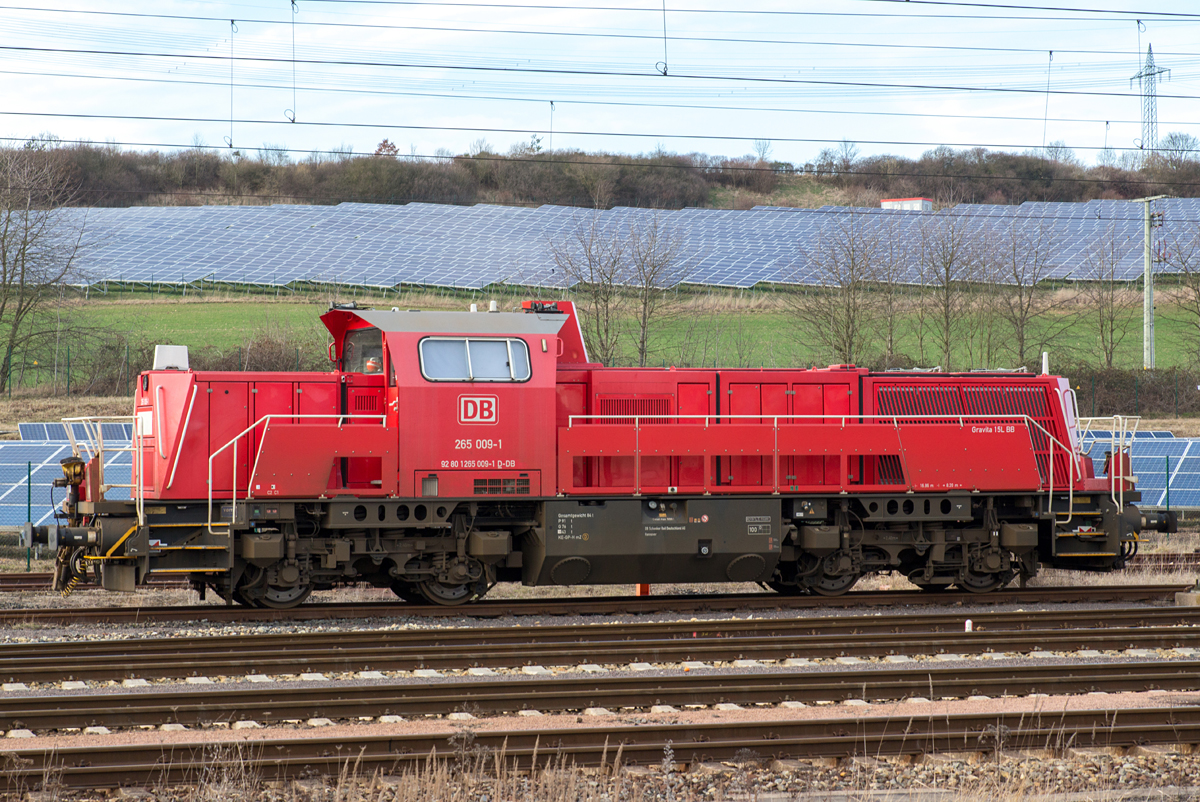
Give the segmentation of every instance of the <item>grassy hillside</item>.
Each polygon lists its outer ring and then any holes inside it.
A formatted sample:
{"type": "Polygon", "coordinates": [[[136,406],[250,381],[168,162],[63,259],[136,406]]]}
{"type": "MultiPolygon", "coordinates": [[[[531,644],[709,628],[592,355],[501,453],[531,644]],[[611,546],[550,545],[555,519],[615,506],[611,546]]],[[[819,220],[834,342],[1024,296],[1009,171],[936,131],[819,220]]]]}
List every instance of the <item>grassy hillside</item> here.
{"type": "MultiPolygon", "coordinates": [[[[318,348],[324,329],[318,318],[328,307],[329,297],[315,294],[298,296],[215,294],[205,297],[186,297],[140,293],[90,300],[74,313],[81,324],[108,329],[148,344],[171,343],[229,351],[265,333],[293,340],[307,349],[318,348]]],[[[720,292],[681,297],[677,309],[664,315],[654,328],[652,364],[786,367],[828,363],[774,292],[720,292]]],[[[1194,326],[1177,306],[1161,301],[1156,312],[1157,365],[1162,368],[1194,366],[1200,346],[1194,326]]],[[[1066,306],[1051,319],[1053,328],[1066,326],[1051,348],[1052,364],[1098,364],[1095,325],[1087,310],[1066,306]]],[[[358,301],[377,308],[466,309],[473,300],[485,306],[491,295],[406,293],[402,296],[363,296],[358,301]]],[[[1127,312],[1127,333],[1117,353],[1116,367],[1138,368],[1142,360],[1141,305],[1127,312]]],[[[940,360],[928,341],[922,356],[917,336],[915,312],[900,319],[900,350],[916,364],[935,365],[940,360]]],[[[992,367],[1016,367],[1003,342],[992,367]]],[[[503,310],[517,305],[522,295],[497,297],[503,310]]],[[[631,363],[634,354],[631,339],[627,337],[624,363],[631,363]]],[[[964,346],[955,356],[959,366],[968,364],[969,360],[964,346]]]]}

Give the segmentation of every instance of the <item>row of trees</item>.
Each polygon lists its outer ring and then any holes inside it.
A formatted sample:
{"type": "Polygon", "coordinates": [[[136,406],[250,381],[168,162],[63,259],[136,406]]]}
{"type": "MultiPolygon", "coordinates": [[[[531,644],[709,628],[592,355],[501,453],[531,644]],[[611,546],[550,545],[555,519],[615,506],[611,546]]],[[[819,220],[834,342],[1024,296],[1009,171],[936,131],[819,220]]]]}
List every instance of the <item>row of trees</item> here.
{"type": "Polygon", "coordinates": [[[537,137],[501,153],[480,139],[464,153],[406,154],[386,139],[369,155],[357,154],[347,145],[295,159],[284,145],[266,143],[258,150],[218,150],[201,145],[175,152],[137,152],[106,145],[61,143],[49,133],[30,140],[30,146],[54,155],[76,189],[72,203],[93,206],[270,202],[335,203],[345,201],[400,203],[406,202],[555,204],[599,208],[618,206],[673,208],[710,205],[718,189],[738,207],[749,208],[786,181],[834,190],[849,204],[873,205],[882,197],[928,196],[943,202],[1020,203],[1026,201],[1084,201],[1096,198],[1127,199],[1162,193],[1188,197],[1200,193],[1200,144],[1190,135],[1171,132],[1155,155],[1104,153],[1095,166],[1084,166],[1062,142],[1028,153],[937,147],[914,159],[886,154],[863,156],[851,142],[823,150],[815,160],[800,165],[771,159],[771,142],[757,141],[755,153],[733,158],[696,153],[655,152],[630,155],[563,149],[547,152],[537,137]]]}
{"type": "MultiPolygon", "coordinates": [[[[1035,369],[1041,351],[1113,369],[1120,347],[1140,325],[1141,287],[1122,279],[1119,261],[1130,247],[1114,229],[1089,246],[1071,283],[1050,281],[1054,258],[1064,245],[1053,227],[1037,221],[1017,221],[1004,228],[982,229],[963,216],[929,217],[914,233],[898,231],[889,215],[849,213],[829,218],[810,249],[795,253],[788,279],[772,296],[795,324],[793,331],[768,333],[776,342],[781,334],[801,345],[789,357],[819,363],[851,363],[882,368],[940,365],[945,370],[1025,366],[1035,369]]],[[[623,223],[603,223],[595,212],[581,212],[571,233],[549,246],[582,311],[585,338],[592,356],[607,364],[648,365],[667,358],[678,364],[712,364],[710,349],[696,338],[711,336],[723,324],[695,316],[695,304],[677,288],[689,280],[701,256],[657,212],[630,217],[623,223]]],[[[1160,289],[1196,335],[1194,358],[1200,363],[1200,225],[1173,236],[1166,265],[1178,273],[1160,289]]],[[[761,345],[740,320],[724,331],[726,350],[742,365],[746,352],[761,345]]],[[[789,356],[776,349],[770,362],[789,356]]]]}

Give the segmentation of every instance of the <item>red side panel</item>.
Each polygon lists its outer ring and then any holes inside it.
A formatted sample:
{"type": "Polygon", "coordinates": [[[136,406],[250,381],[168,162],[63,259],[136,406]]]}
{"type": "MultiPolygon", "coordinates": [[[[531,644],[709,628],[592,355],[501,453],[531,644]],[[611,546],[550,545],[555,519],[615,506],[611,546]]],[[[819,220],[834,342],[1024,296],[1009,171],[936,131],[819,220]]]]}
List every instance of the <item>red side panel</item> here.
{"type": "MultiPolygon", "coordinates": [[[[221,381],[210,384],[209,431],[208,455],[213,454],[225,446],[249,425],[249,388],[246,382],[221,381]]],[[[245,488],[247,484],[250,459],[250,441],[246,435],[237,440],[236,449],[232,446],[213,458],[213,492],[230,492],[233,488],[234,466],[236,465],[238,487],[245,488]]]]}
{"type": "MultiPolygon", "coordinates": [[[[712,413],[711,405],[712,391],[708,383],[681,383],[678,387],[678,405],[679,423],[683,424],[699,422],[682,416],[697,415],[708,415],[712,413]]],[[[704,484],[704,460],[700,457],[685,457],[676,458],[676,474],[672,485],[695,486],[704,484]]]]}
{"type": "MultiPolygon", "coordinates": [[[[251,493],[253,497],[283,496],[312,498],[327,494],[331,487],[337,490],[338,461],[352,458],[373,464],[377,474],[388,472],[394,476],[396,469],[396,451],[382,435],[386,430],[379,424],[348,424],[341,426],[314,424],[293,424],[269,422],[264,426],[262,450],[255,469],[251,493]]],[[[383,495],[387,490],[377,486],[355,489],[355,495],[383,495]]]]}
{"type": "MultiPolygon", "coordinates": [[[[729,425],[736,426],[746,423],[759,422],[756,418],[746,419],[738,416],[757,415],[762,411],[761,406],[760,388],[759,384],[741,383],[730,383],[727,396],[729,405],[728,414],[734,416],[729,425]]],[[[749,456],[733,456],[728,459],[729,469],[727,482],[734,485],[761,485],[763,481],[762,462],[761,457],[749,456]]]]}

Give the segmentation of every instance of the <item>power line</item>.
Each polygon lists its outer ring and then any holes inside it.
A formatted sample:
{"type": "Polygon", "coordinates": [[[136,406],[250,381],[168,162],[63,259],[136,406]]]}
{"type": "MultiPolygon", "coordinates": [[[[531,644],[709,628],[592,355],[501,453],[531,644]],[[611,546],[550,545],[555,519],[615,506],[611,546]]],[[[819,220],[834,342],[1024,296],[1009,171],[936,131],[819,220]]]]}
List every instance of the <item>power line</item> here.
{"type": "Polygon", "coordinates": [[[1045,6],[1030,6],[1010,4],[966,2],[955,0],[857,0],[861,2],[866,2],[892,4],[944,6],[997,9],[1006,9],[1024,11],[1052,11],[1088,14],[1116,14],[1133,15],[1144,19],[1150,16],[1160,16],[1178,18],[1199,18],[1200,14],[1184,12],[1150,12],[1135,10],[1103,9],[1045,6]]]}
{"type": "MultiPolygon", "coordinates": [[[[1131,20],[1126,16],[1106,18],[1092,16],[1070,17],[962,14],[932,14],[823,11],[679,8],[671,8],[672,13],[749,15],[812,17],[880,17],[956,19],[978,20],[985,19],[1050,21],[1110,21],[1127,23],[1131,20]]],[[[483,8],[488,9],[505,8],[523,10],[611,11],[661,13],[661,7],[573,6],[537,4],[452,2],[448,0],[306,0],[306,2],[345,5],[425,6],[483,8]]],[[[1176,17],[1176,12],[1108,12],[1108,13],[1133,14],[1145,22],[1161,18],[1173,21],[1186,21],[1190,18],[1200,18],[1200,14],[1184,14],[1176,17]]],[[[1076,13],[1105,13],[1101,10],[1062,9],[1076,13]]],[[[1029,10],[1038,10],[1038,7],[1020,7],[1029,10]]],[[[898,1],[895,5],[909,5],[898,1]]]]}
{"type": "MultiPolygon", "coordinates": [[[[90,120],[95,119],[168,122],[211,123],[234,123],[239,124],[383,129],[390,130],[436,131],[528,135],[549,133],[548,129],[417,125],[379,123],[273,120],[228,118],[34,112],[0,111],[0,116],[35,117],[90,120]]],[[[810,138],[718,135],[714,134],[683,134],[632,132],[560,130],[559,135],[594,137],[706,140],[749,142],[765,139],[775,142],[827,144],[841,142],[841,138],[810,138]]],[[[952,147],[965,148],[982,147],[996,149],[1036,149],[1041,146],[1032,145],[985,143],[961,143],[945,142],[859,139],[854,143],[891,146],[952,147]]],[[[1086,145],[1073,148],[1079,150],[1103,150],[1107,148],[1086,145]]],[[[1106,149],[1118,151],[1138,151],[1137,147],[1106,149]]],[[[1194,153],[1200,150],[1178,150],[1182,153],[1194,153]]]]}
{"type": "MultiPolygon", "coordinates": [[[[894,83],[719,75],[672,72],[670,78],[690,80],[842,87],[864,87],[890,90],[907,89],[977,93],[1027,94],[1043,95],[1047,90],[1015,87],[976,87],[936,84],[894,83]]],[[[506,67],[405,62],[363,61],[316,59],[297,59],[294,63],[330,66],[383,67],[526,74],[541,74],[602,77],[658,78],[666,77],[659,73],[612,70],[583,70],[540,67],[506,67]]],[[[229,61],[230,56],[207,53],[170,53],[147,51],[114,51],[72,48],[59,48],[1,45],[0,51],[85,55],[118,56],[229,61]]],[[[1056,89],[1048,94],[1117,98],[1141,97],[1130,92],[1110,92],[1056,89]]],[[[294,60],[274,57],[238,55],[235,60],[276,64],[292,64],[294,60]]],[[[1180,95],[1160,95],[1165,98],[1195,100],[1200,96],[1180,95]]]]}
{"type": "MultiPolygon", "coordinates": [[[[847,47],[854,48],[1019,53],[1044,53],[1045,49],[984,46],[911,44],[747,38],[737,37],[710,37],[679,35],[666,36],[671,41],[707,42],[716,43],[773,44],[812,47],[847,47]]],[[[366,29],[377,30],[409,30],[441,32],[547,36],[661,41],[664,37],[648,34],[582,32],[568,31],[543,31],[524,29],[469,28],[463,27],[379,24],[297,20],[293,23],[298,26],[366,29]]],[[[227,22],[226,18],[196,15],[182,15],[13,6],[0,6],[0,10],[10,10],[132,18],[211,22],[227,22]]],[[[1059,49],[1060,54],[1089,55],[1130,55],[1126,50],[1059,49]]],[[[239,23],[270,25],[291,25],[285,20],[239,18],[239,23]]],[[[1159,55],[1194,57],[1200,53],[1163,51],[1159,55]]]]}
{"type": "MultiPolygon", "coordinates": [[[[730,111],[757,111],[777,113],[883,117],[1039,122],[1044,118],[997,115],[937,114],[915,112],[895,112],[749,106],[623,101],[572,100],[554,101],[562,105],[635,107],[730,111]]],[[[543,98],[402,91],[299,85],[298,89],[307,92],[318,92],[464,100],[490,100],[500,102],[518,102],[542,105],[546,102],[543,98]]],[[[0,70],[0,74],[113,81],[227,88],[227,83],[187,79],[134,77],[36,71],[0,70]]],[[[1048,119],[1055,122],[1085,123],[1141,124],[1139,120],[1057,117],[1048,119]]],[[[254,89],[280,89],[286,86],[238,81],[236,87],[254,89]]],[[[1164,125],[1192,126],[1200,124],[1199,120],[1183,121],[1163,121],[1164,125]]]]}

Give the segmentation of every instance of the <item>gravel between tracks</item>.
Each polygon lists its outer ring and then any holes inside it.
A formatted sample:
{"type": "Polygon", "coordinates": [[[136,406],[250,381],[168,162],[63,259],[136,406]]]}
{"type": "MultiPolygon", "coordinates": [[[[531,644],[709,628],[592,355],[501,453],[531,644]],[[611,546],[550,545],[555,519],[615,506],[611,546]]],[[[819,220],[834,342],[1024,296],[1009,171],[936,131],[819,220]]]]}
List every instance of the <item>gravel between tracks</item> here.
{"type": "MultiPolygon", "coordinates": [[[[938,789],[953,791],[955,798],[1019,799],[1040,792],[1087,791],[1091,800],[1098,789],[1161,789],[1153,798],[1195,799],[1187,787],[1200,785],[1200,757],[1157,749],[1136,749],[1127,754],[1081,749],[1061,757],[1040,751],[1041,744],[1015,744],[1000,758],[963,754],[936,756],[913,762],[864,758],[841,762],[785,760],[774,764],[764,763],[764,756],[748,755],[736,762],[693,766],[685,773],[670,764],[670,752],[664,751],[664,765],[632,770],[630,783],[641,786],[643,799],[729,799],[784,800],[815,792],[916,791],[938,789]]],[[[853,718],[886,715],[899,719],[936,717],[956,713],[1024,713],[1050,719],[1065,709],[1126,709],[1199,703],[1200,693],[1150,693],[1007,699],[1002,700],[880,704],[859,706],[840,704],[794,709],[766,708],[729,711],[697,710],[666,714],[621,713],[603,717],[564,715],[533,717],[507,716],[466,721],[422,720],[391,724],[365,723],[314,728],[306,726],[232,730],[198,730],[181,732],[137,731],[102,736],[80,735],[26,739],[11,745],[22,749],[134,743],[201,742],[250,745],[276,738],[295,738],[307,735],[439,733],[449,738],[457,734],[612,724],[769,721],[829,718],[853,718]]],[[[331,799],[335,791],[323,781],[311,781],[283,788],[261,787],[241,799],[331,799]]],[[[581,777],[579,793],[554,799],[610,799],[594,791],[613,780],[576,772],[581,777]]],[[[499,801],[523,795],[488,792],[487,782],[475,784],[474,794],[455,797],[499,801]]],[[[188,788],[152,793],[157,798],[190,798],[188,788]]],[[[409,793],[395,798],[432,800],[439,797],[409,793]]],[[[376,789],[396,791],[395,786],[376,782],[376,789]]],[[[394,796],[383,794],[373,798],[389,801],[394,796]]],[[[887,796],[891,802],[908,797],[887,796]]]]}
{"type": "MultiPolygon", "coordinates": [[[[990,802],[1044,792],[1082,791],[1093,801],[1097,789],[1159,789],[1153,799],[1200,799],[1200,756],[1145,750],[1129,755],[1075,753],[1060,757],[1040,753],[1007,755],[998,762],[978,763],[963,756],[932,757],[918,764],[856,760],[836,766],[789,762],[763,767],[750,757],[744,762],[693,767],[688,773],[634,770],[620,779],[633,785],[614,788],[614,779],[581,774],[569,783],[576,791],[556,797],[536,790],[530,777],[506,784],[475,782],[444,796],[395,793],[398,786],[377,783],[371,800],[486,799],[490,802],[535,798],[548,800],[685,799],[701,800],[750,799],[766,802],[808,798],[833,801],[828,792],[886,792],[879,802],[908,802],[899,792],[950,788],[955,797],[990,802]]],[[[126,730],[104,736],[62,735],[0,741],[0,748],[66,747],[78,743],[177,742],[238,742],[369,730],[383,733],[472,731],[679,721],[713,722],[890,715],[900,718],[937,716],[952,712],[1038,712],[1049,717],[1064,709],[1102,708],[1114,710],[1131,707],[1200,703],[1200,693],[1142,694],[888,703],[853,706],[839,703],[798,709],[766,707],[735,711],[687,710],[667,715],[620,711],[608,718],[575,715],[509,716],[463,721],[430,718],[395,724],[368,722],[311,728],[304,725],[244,730],[209,728],[177,732],[126,730]]],[[[16,624],[0,632],[1,643],[255,634],[584,625],[612,622],[842,617],[872,615],[956,613],[968,618],[989,612],[1082,609],[1103,611],[1130,608],[1126,603],[925,606],[910,608],[834,608],[797,611],[755,611],[744,614],[660,614],[636,616],[567,616],[431,619],[412,617],[338,621],[219,624],[196,622],[71,626],[16,624]]],[[[244,802],[348,799],[336,782],[314,781],[276,789],[259,784],[232,792],[244,802]]],[[[3,606],[30,607],[28,597],[37,597],[42,607],[63,604],[54,593],[14,593],[0,599],[3,606]]],[[[196,789],[151,790],[149,798],[190,800],[217,799],[196,789]]],[[[165,595],[193,604],[195,596],[181,591],[151,591],[137,597],[143,605],[163,605],[165,595]]],[[[793,669],[799,671],[870,669],[881,660],[850,667],[828,660],[793,669]]],[[[386,672],[389,682],[453,682],[455,672],[445,671],[446,680],[417,678],[410,672],[386,672]]],[[[129,692],[116,683],[92,683],[85,693],[129,692]]],[[[1120,662],[1131,659],[1116,652],[1088,657],[1092,662],[1120,662]]],[[[25,694],[65,693],[50,683],[32,688],[25,694]]],[[[1064,653],[1037,662],[1079,662],[1079,657],[1064,653]]],[[[372,681],[330,673],[329,679],[363,685],[372,681]]],[[[229,687],[249,687],[242,677],[228,677],[229,687]]],[[[780,669],[776,665],[740,669],[743,673],[780,669]]],[[[655,665],[653,672],[678,672],[678,666],[655,665]]],[[[355,591],[352,600],[367,601],[372,591],[355,591]]],[[[1160,649],[1158,660],[1182,656],[1160,649]]],[[[83,794],[52,798],[108,798],[83,794]]],[[[73,596],[82,607],[96,602],[73,596]]],[[[625,666],[612,666],[613,673],[628,673],[625,666]]],[[[158,691],[166,682],[149,678],[158,691]]],[[[330,600],[346,601],[345,591],[330,600]]],[[[385,590],[377,598],[392,600],[385,590]]]]}
{"type": "MultiPolygon", "coordinates": [[[[466,612],[463,616],[432,618],[417,615],[317,621],[267,621],[236,623],[211,623],[204,620],[129,624],[116,623],[67,625],[27,622],[10,624],[0,631],[0,643],[25,643],[45,640],[77,641],[159,637],[174,637],[321,632],[407,630],[435,629],[559,626],[582,626],[605,623],[750,620],[879,616],[910,614],[914,616],[957,614],[965,619],[996,612],[1035,612],[1053,610],[1129,610],[1132,605],[1127,602],[1066,602],[1039,604],[962,604],[873,607],[834,607],[797,610],[751,610],[746,612],[680,613],[666,612],[653,614],[508,616],[475,619],[466,612]]],[[[162,601],[152,598],[162,593],[184,593],[180,591],[148,591],[145,606],[162,606],[162,601]]],[[[44,607],[48,593],[36,594],[14,593],[0,595],[0,604],[8,600],[6,596],[36,595],[44,607]]],[[[27,609],[29,605],[4,605],[13,609],[27,609]]]]}

